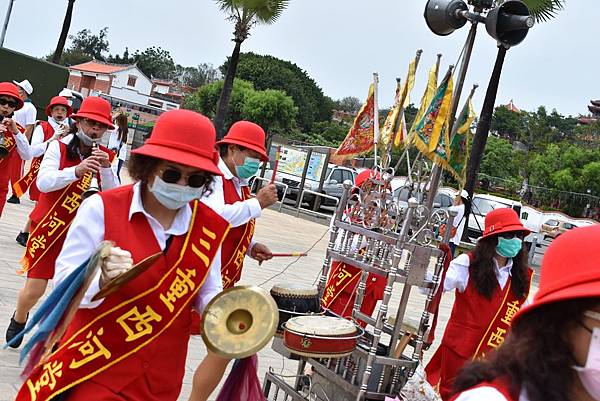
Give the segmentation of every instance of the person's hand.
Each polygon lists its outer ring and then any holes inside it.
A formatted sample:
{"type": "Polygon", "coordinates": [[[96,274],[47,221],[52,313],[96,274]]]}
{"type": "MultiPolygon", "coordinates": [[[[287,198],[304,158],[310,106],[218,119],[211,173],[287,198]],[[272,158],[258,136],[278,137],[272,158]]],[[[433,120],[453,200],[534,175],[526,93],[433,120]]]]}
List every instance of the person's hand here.
{"type": "Polygon", "coordinates": [[[18,134],[20,132],[17,125],[16,121],[11,118],[5,118],[3,121],[3,125],[14,134],[18,134]]]}
{"type": "Polygon", "coordinates": [[[100,288],[104,287],[109,281],[133,268],[133,260],[130,252],[117,247],[112,247],[108,256],[102,260],[101,269],[100,288]]]}
{"type": "Polygon", "coordinates": [[[96,173],[100,170],[101,164],[97,161],[95,157],[88,157],[83,160],[76,166],[75,170],[75,174],[77,178],[82,178],[87,172],[96,173]]]}
{"type": "Polygon", "coordinates": [[[251,257],[259,262],[259,266],[264,261],[272,259],[272,253],[270,249],[265,245],[261,243],[255,243],[251,250],[251,257]]]}
{"type": "Polygon", "coordinates": [[[101,167],[106,168],[111,167],[109,157],[107,153],[99,149],[97,149],[92,152],[91,156],[97,160],[101,167]]]}
{"type": "Polygon", "coordinates": [[[262,209],[266,208],[271,205],[275,203],[278,199],[276,186],[273,184],[269,184],[258,191],[256,197],[262,209]]]}

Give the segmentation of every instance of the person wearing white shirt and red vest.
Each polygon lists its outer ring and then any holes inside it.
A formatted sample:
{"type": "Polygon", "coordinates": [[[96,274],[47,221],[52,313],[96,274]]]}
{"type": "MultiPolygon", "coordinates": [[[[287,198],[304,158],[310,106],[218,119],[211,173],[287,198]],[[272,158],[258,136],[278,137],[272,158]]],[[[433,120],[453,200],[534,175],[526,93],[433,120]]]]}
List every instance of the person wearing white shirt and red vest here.
{"type": "Polygon", "coordinates": [[[208,302],[222,290],[220,271],[211,267],[229,230],[228,222],[199,200],[210,187],[213,177],[221,173],[217,166],[218,155],[214,148],[216,132],[209,118],[188,110],[174,110],[163,113],[157,121],[151,136],[141,147],[133,151],[128,168],[135,183],[93,195],[82,204],[68,234],[56,264],[56,281],[58,285],[85,260],[89,258],[101,241],[110,241],[114,244],[88,289],[58,348],[48,362],[34,370],[19,392],[17,400],[47,400],[64,393],[64,400],[123,401],[176,401],[179,395],[184,375],[191,321],[191,307],[203,311],[208,302]],[[133,264],[155,254],[160,255],[151,267],[107,297],[92,302],[92,297],[112,279],[131,269],[133,264]],[[61,366],[62,370],[53,387],[43,384],[44,372],[53,366],[61,366]],[[81,345],[93,337],[94,358],[81,345]],[[35,398],[31,395],[30,384],[34,389],[35,398]]]}
{"type": "MultiPolygon", "coordinates": [[[[45,110],[48,120],[37,123],[29,143],[24,136],[16,136],[17,147],[22,150],[22,157],[25,161],[33,159],[29,170],[18,182],[13,184],[13,194],[20,198],[25,192],[29,191],[29,198],[37,202],[41,193],[37,187],[36,182],[43,155],[51,142],[65,135],[69,131],[69,126],[65,122],[68,117],[72,115],[72,110],[67,99],[56,95],[50,102],[45,110]]],[[[29,235],[31,220],[29,219],[24,228],[17,237],[16,241],[23,246],[26,246],[29,235]]]]}
{"type": "MultiPolygon", "coordinates": [[[[36,108],[31,101],[29,97],[33,92],[33,87],[29,81],[26,79],[20,82],[14,81],[13,82],[18,88],[20,96],[23,101],[23,107],[15,112],[14,118],[17,123],[25,129],[24,133],[28,141],[31,137],[36,120],[37,112],[36,108]]],[[[11,169],[10,176],[11,187],[22,178],[23,174],[24,159],[17,153],[13,153],[11,156],[10,167],[11,169]]],[[[12,195],[7,201],[8,203],[19,204],[20,202],[18,197],[13,191],[12,195]]]]}
{"type": "MultiPolygon", "coordinates": [[[[6,332],[6,340],[9,341],[24,328],[30,311],[45,292],[48,281],[54,277],[56,259],[62,247],[68,229],[82,201],[82,194],[89,188],[93,174],[97,174],[101,187],[106,190],[118,186],[118,180],[110,167],[115,155],[103,146],[93,151],[93,143],[100,140],[108,128],[112,126],[110,119],[110,105],[106,100],[96,97],[87,97],[83,103],[78,113],[72,117],[77,121],[78,131],[76,135],[70,135],[58,141],[51,142],[46,151],[38,172],[37,186],[41,193],[39,200],[30,215],[33,230],[27,243],[25,254],[21,260],[22,268],[21,272],[27,274],[27,280],[18,295],[16,309],[6,332]]],[[[20,346],[21,340],[10,345],[15,348],[20,346]]]]}
{"type": "Polygon", "coordinates": [[[486,215],[484,233],[471,253],[461,255],[454,259],[443,274],[440,291],[448,291],[455,290],[454,306],[440,345],[427,366],[426,371],[429,383],[433,386],[439,385],[439,391],[443,400],[448,400],[452,391],[453,382],[460,369],[468,360],[482,358],[502,344],[509,331],[511,319],[527,300],[532,275],[532,271],[527,265],[527,252],[522,247],[522,239],[530,233],[522,224],[516,212],[508,208],[499,208],[486,215]]]}
{"type": "Polygon", "coordinates": [[[455,380],[455,395],[452,401],[600,401],[600,246],[600,224],[588,227],[577,228],[560,236],[548,247],[542,262],[539,288],[532,303],[522,308],[512,320],[511,334],[500,348],[485,360],[474,362],[466,366],[455,380]]]}
{"type": "Polygon", "coordinates": [[[21,154],[22,150],[17,147],[17,137],[22,137],[25,142],[27,141],[23,133],[26,130],[14,120],[14,112],[23,107],[23,101],[20,96],[18,87],[12,83],[6,82],[0,82],[0,145],[2,145],[2,153],[0,156],[0,217],[5,205],[11,173],[12,161],[16,158],[21,159],[21,154]]]}
{"type": "MultiPolygon", "coordinates": [[[[271,258],[271,251],[264,245],[253,240],[255,221],[261,214],[261,209],[269,206],[277,201],[277,192],[274,184],[269,184],[258,191],[256,198],[250,196],[247,180],[258,171],[260,161],[267,162],[268,158],[265,146],[265,134],[263,129],[256,124],[246,121],[240,121],[233,124],[224,138],[218,144],[220,152],[219,167],[223,177],[216,177],[212,192],[203,198],[203,202],[215,209],[223,216],[223,211],[233,214],[244,220],[244,224],[232,223],[233,227],[223,243],[220,268],[224,290],[233,286],[241,279],[244,260],[246,254],[260,263],[271,258]]],[[[194,377],[194,383],[190,400],[197,401],[205,401],[210,395],[219,383],[230,360],[218,356],[209,351],[208,354],[199,366],[194,377]]]]}

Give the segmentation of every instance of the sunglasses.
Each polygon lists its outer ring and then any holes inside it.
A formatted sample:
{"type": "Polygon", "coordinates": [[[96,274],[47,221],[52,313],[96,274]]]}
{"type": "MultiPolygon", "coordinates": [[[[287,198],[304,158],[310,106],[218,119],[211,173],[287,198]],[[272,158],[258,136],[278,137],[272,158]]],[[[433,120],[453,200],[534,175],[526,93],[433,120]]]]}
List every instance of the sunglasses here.
{"type": "Polygon", "coordinates": [[[101,129],[108,129],[108,127],[106,124],[87,118],[83,118],[82,121],[86,123],[85,124],[91,127],[95,127],[101,129]]]}
{"type": "Polygon", "coordinates": [[[519,232],[509,232],[501,234],[499,236],[505,239],[509,239],[518,238],[522,240],[524,237],[523,233],[519,232]]]}
{"type": "Polygon", "coordinates": [[[16,108],[18,104],[18,102],[17,101],[4,98],[0,98],[0,106],[4,106],[7,105],[11,108],[16,108]]]}
{"type": "Polygon", "coordinates": [[[167,183],[174,184],[178,182],[182,177],[185,177],[188,186],[192,188],[199,188],[205,185],[208,180],[207,176],[203,174],[191,174],[187,175],[174,168],[168,167],[160,171],[159,172],[163,181],[167,183]]]}

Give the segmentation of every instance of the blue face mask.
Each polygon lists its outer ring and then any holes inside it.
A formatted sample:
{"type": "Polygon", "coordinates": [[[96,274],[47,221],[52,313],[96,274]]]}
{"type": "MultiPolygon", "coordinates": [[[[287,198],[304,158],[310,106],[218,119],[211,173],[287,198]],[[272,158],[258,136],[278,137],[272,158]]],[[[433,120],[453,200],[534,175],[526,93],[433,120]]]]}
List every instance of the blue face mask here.
{"type": "Polygon", "coordinates": [[[260,165],[260,161],[254,158],[246,157],[243,164],[240,166],[235,166],[237,176],[242,179],[247,179],[253,176],[258,170],[260,165]]]}
{"type": "Polygon", "coordinates": [[[183,207],[194,199],[198,199],[202,196],[203,188],[194,188],[171,183],[167,183],[158,176],[156,176],[152,185],[148,187],[149,190],[162,205],[167,208],[173,210],[177,210],[183,207]]]}
{"type": "Polygon", "coordinates": [[[511,239],[507,239],[499,236],[498,240],[498,244],[496,248],[496,252],[501,256],[509,258],[513,258],[518,254],[522,247],[522,240],[516,237],[511,239]]]}

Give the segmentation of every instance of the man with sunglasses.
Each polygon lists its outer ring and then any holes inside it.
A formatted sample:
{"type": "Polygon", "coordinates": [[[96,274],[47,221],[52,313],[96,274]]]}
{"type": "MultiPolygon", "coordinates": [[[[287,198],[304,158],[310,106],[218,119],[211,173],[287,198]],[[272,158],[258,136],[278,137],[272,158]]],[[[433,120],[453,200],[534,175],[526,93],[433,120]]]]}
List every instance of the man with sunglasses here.
{"type": "MultiPolygon", "coordinates": [[[[26,274],[27,279],[17,298],[16,309],[6,332],[7,343],[24,328],[30,311],[44,294],[49,280],[54,277],[55,263],[66,236],[67,231],[82,201],[82,194],[89,188],[92,176],[96,175],[102,189],[116,188],[120,184],[111,167],[111,163],[114,159],[114,153],[103,147],[93,150],[92,145],[100,140],[108,128],[113,126],[110,119],[110,105],[106,100],[96,97],[88,97],[84,101],[78,113],[71,117],[77,122],[78,132],[74,135],[69,135],[58,141],[52,141],[48,146],[38,172],[37,186],[41,193],[38,201],[30,215],[32,231],[27,242],[25,254],[21,260],[22,268],[21,273],[26,274]]],[[[22,341],[11,342],[11,347],[18,348],[22,341]]]]}
{"type": "Polygon", "coordinates": [[[522,246],[522,239],[530,233],[522,224],[516,212],[509,208],[499,208],[487,214],[485,220],[485,231],[470,254],[462,254],[451,261],[447,270],[443,274],[439,291],[448,291],[455,290],[455,302],[439,348],[433,356],[426,368],[427,377],[432,387],[438,385],[443,401],[448,400],[452,392],[453,381],[461,368],[469,360],[482,357],[501,345],[510,328],[511,317],[523,306],[527,298],[533,271],[527,266],[527,252],[522,246]]]}
{"type": "Polygon", "coordinates": [[[0,82],[0,144],[1,148],[0,161],[0,215],[1,217],[6,200],[13,165],[15,161],[21,161],[24,155],[21,155],[22,150],[17,147],[16,136],[23,136],[24,141],[28,142],[22,133],[26,130],[14,120],[14,112],[23,107],[23,102],[20,96],[17,86],[12,83],[6,82],[0,82]]]}
{"type": "Polygon", "coordinates": [[[102,241],[112,241],[114,245],[100,264],[100,270],[94,277],[57,350],[44,365],[35,369],[18,393],[17,400],[45,400],[61,394],[64,400],[123,401],[131,400],[158,401],[174,401],[178,399],[184,375],[190,330],[192,306],[201,312],[211,299],[222,290],[220,271],[210,266],[220,257],[221,244],[229,229],[229,224],[211,209],[198,200],[210,187],[213,177],[221,173],[217,167],[218,155],[214,149],[216,132],[209,118],[188,110],[174,110],[163,113],[157,121],[151,136],[145,144],[133,151],[128,166],[129,174],[136,183],[91,196],[83,203],[69,230],[65,243],[56,264],[56,285],[64,282],[77,267],[91,256],[102,241]],[[152,255],[158,256],[151,267],[103,299],[92,301],[92,297],[111,280],[132,268],[132,263],[137,263],[152,255]],[[52,387],[43,384],[46,366],[63,366],[52,387]],[[30,383],[42,383],[38,388],[30,383]]]}
{"type": "MultiPolygon", "coordinates": [[[[223,177],[216,177],[210,194],[204,197],[203,201],[230,222],[235,218],[236,222],[225,239],[222,246],[220,270],[224,289],[234,286],[241,278],[244,260],[247,255],[261,263],[272,258],[271,252],[267,246],[253,240],[255,221],[261,214],[261,210],[269,206],[277,201],[277,193],[274,183],[260,189],[254,199],[250,195],[247,180],[257,172],[261,161],[265,163],[269,159],[266,151],[264,130],[257,124],[247,121],[240,121],[233,124],[224,138],[218,143],[220,156],[218,167],[223,177]]],[[[218,385],[225,371],[229,361],[209,352],[197,369],[190,401],[205,401],[218,385]]]]}

